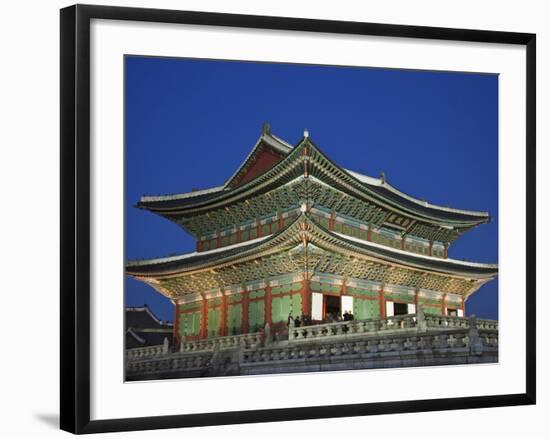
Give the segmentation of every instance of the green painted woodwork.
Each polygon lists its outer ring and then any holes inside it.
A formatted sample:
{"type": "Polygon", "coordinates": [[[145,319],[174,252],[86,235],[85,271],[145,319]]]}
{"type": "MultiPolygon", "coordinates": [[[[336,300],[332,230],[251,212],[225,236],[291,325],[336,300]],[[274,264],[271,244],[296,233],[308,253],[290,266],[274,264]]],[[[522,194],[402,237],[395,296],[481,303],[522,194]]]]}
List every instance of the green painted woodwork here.
{"type": "Polygon", "coordinates": [[[448,301],[447,300],[446,305],[448,308],[461,309],[462,305],[460,302],[454,302],[448,301]]]}
{"type": "Polygon", "coordinates": [[[338,285],[334,285],[326,283],[320,282],[311,282],[310,286],[311,290],[318,292],[333,293],[340,293],[342,288],[342,286],[338,285]]]}
{"type": "Polygon", "coordinates": [[[442,311],[440,307],[423,306],[422,309],[423,310],[425,314],[438,315],[442,315],[442,311]]]}
{"type": "Polygon", "coordinates": [[[241,294],[233,294],[235,295],[231,295],[227,296],[227,299],[228,303],[232,303],[240,301],[243,299],[243,295],[241,294]]]}
{"type": "Polygon", "coordinates": [[[215,308],[213,309],[208,309],[207,318],[207,332],[209,337],[218,336],[220,335],[221,312],[221,308],[215,308]]]}
{"type": "Polygon", "coordinates": [[[241,237],[242,241],[246,241],[250,239],[250,231],[248,230],[243,230],[241,233],[241,237]]]}
{"type": "Polygon", "coordinates": [[[342,286],[338,285],[323,284],[321,290],[323,292],[340,293],[342,289],[342,286]]]}
{"type": "Polygon", "coordinates": [[[241,326],[242,320],[242,304],[236,305],[229,305],[227,311],[227,334],[232,335],[239,334],[241,326]]]}
{"type": "Polygon", "coordinates": [[[257,229],[258,228],[254,227],[249,231],[249,239],[253,239],[257,238],[257,229]]]}
{"type": "Polygon", "coordinates": [[[272,322],[275,323],[282,322],[286,322],[289,314],[291,310],[291,296],[284,296],[280,297],[272,297],[272,322]]]}
{"type": "Polygon", "coordinates": [[[301,294],[297,293],[299,294],[293,294],[291,297],[291,310],[288,312],[292,312],[293,316],[301,315],[302,313],[302,298],[301,294]]]}
{"type": "Polygon", "coordinates": [[[260,330],[260,329],[264,327],[264,300],[258,301],[251,301],[249,304],[249,328],[250,332],[256,332],[260,330]]]}
{"type": "Polygon", "coordinates": [[[385,292],[384,294],[385,298],[392,301],[396,301],[410,303],[414,303],[415,301],[415,297],[411,295],[403,293],[393,293],[385,292]]]}
{"type": "Polygon", "coordinates": [[[249,298],[252,299],[260,298],[264,297],[265,293],[265,290],[261,289],[263,290],[258,290],[249,292],[249,298]]]}
{"type": "Polygon", "coordinates": [[[360,295],[364,296],[377,298],[379,296],[379,292],[367,290],[359,288],[353,287],[347,287],[347,294],[360,295]]]}
{"type": "Polygon", "coordinates": [[[221,297],[218,297],[214,298],[208,299],[208,306],[215,305],[221,305],[222,301],[222,299],[221,297]]]}
{"type": "Polygon", "coordinates": [[[433,299],[425,297],[419,296],[418,299],[418,303],[422,304],[433,305],[440,305],[441,303],[441,301],[437,299],[433,299]]]}
{"type": "Polygon", "coordinates": [[[179,325],[178,332],[181,337],[199,335],[201,328],[201,312],[199,311],[197,312],[180,314],[179,319],[179,325]]]}
{"type": "Polygon", "coordinates": [[[200,311],[202,301],[196,301],[198,302],[193,302],[185,304],[180,304],[178,308],[179,308],[179,312],[188,311],[196,309],[200,311]]]}
{"type": "Polygon", "coordinates": [[[377,300],[361,299],[355,298],[353,302],[353,313],[355,319],[363,319],[376,318],[380,316],[379,303],[377,300]]]}
{"type": "Polygon", "coordinates": [[[275,295],[288,293],[292,291],[300,291],[302,287],[302,283],[294,283],[292,284],[288,284],[275,287],[272,288],[272,294],[275,295]]]}

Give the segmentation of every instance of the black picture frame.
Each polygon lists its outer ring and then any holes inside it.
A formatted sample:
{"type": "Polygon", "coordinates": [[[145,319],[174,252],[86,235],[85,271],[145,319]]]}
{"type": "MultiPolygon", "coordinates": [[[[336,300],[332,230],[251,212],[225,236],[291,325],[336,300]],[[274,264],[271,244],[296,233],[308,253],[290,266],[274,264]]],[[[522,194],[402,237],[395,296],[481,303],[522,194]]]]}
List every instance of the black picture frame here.
{"type": "Polygon", "coordinates": [[[536,34],[473,30],[275,17],[119,7],[76,5],[61,10],[60,30],[61,148],[61,348],[60,424],[62,429],[74,433],[90,433],[264,422],[415,412],[535,404],[536,398],[536,204],[535,172],[536,116],[536,34]],[[90,154],[90,23],[92,19],[120,20],[314,32],[494,43],[521,45],[526,46],[526,161],[527,165],[526,232],[526,363],[526,393],[503,395],[325,406],[215,413],[188,414],[120,419],[90,420],[90,154]]]}

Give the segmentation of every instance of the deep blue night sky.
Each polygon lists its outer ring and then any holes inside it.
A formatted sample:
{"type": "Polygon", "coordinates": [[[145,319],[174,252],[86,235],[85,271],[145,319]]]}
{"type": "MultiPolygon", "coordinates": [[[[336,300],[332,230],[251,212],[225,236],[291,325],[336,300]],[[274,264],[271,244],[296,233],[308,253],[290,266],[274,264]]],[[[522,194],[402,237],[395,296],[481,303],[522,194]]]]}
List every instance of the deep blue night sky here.
{"type": "MultiPolygon", "coordinates": [[[[498,75],[360,68],[156,58],[127,56],[125,60],[126,164],[125,223],[127,259],[151,258],[194,251],[194,242],[190,235],[166,219],[133,207],[142,195],[156,195],[185,192],[223,184],[242,162],[260,135],[262,124],[268,120],[274,134],[294,145],[308,128],[313,141],[339,165],[374,177],[384,172],[389,183],[412,196],[445,206],[490,212],[493,221],[467,233],[450,246],[449,257],[491,263],[498,263],[498,75]]],[[[133,306],[148,304],[161,319],[173,321],[173,306],[168,300],[143,283],[127,278],[126,305],[133,306]]],[[[486,318],[498,318],[498,279],[482,288],[467,301],[467,313],[486,318]]]]}

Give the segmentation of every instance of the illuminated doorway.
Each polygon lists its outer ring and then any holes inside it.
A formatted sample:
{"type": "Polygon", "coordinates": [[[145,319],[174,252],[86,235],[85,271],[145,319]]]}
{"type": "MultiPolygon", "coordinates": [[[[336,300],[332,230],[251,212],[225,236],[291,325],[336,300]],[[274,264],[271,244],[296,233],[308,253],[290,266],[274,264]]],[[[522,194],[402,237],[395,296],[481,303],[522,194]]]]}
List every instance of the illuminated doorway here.
{"type": "Polygon", "coordinates": [[[341,301],[339,296],[324,295],[324,319],[330,314],[335,320],[337,316],[341,316],[341,301]]]}

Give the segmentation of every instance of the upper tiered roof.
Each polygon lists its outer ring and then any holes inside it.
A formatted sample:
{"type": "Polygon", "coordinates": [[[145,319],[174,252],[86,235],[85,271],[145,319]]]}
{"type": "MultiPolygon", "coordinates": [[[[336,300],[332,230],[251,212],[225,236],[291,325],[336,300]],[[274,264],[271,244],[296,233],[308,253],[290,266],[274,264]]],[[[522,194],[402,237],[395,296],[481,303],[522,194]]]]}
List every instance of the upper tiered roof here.
{"type": "Polygon", "coordinates": [[[323,153],[312,141],[307,133],[294,147],[272,134],[268,125],[265,125],[261,135],[250,153],[239,168],[223,185],[203,190],[171,195],[153,196],[143,196],[137,206],[158,214],[177,223],[195,235],[200,235],[220,229],[224,225],[258,218],[262,214],[306,203],[323,206],[361,221],[395,228],[419,237],[450,243],[462,233],[490,220],[488,213],[439,206],[410,196],[390,185],[383,175],[379,178],[370,177],[338,166],[323,153]]]}

